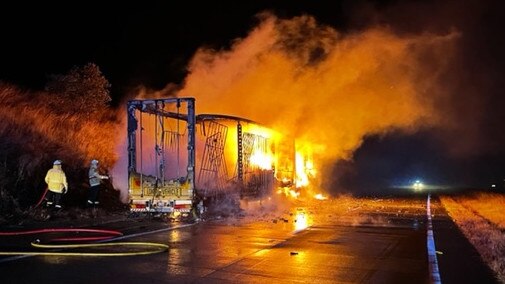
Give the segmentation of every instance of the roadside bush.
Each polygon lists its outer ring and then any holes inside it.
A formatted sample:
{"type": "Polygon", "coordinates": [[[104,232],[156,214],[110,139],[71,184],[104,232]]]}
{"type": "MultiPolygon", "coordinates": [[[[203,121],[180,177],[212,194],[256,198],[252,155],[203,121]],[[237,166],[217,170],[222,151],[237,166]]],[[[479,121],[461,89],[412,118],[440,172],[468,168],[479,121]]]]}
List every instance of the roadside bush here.
{"type": "MultiPolygon", "coordinates": [[[[58,159],[63,161],[63,167],[69,183],[69,193],[64,196],[66,204],[77,206],[84,203],[87,190],[87,174],[89,163],[92,159],[99,159],[105,168],[111,168],[117,159],[115,152],[115,141],[119,127],[114,110],[105,105],[111,100],[108,92],[109,84],[93,63],[81,68],[74,67],[68,75],[57,75],[53,77],[48,90],[56,90],[60,93],[26,91],[12,85],[0,82],[0,100],[2,104],[0,131],[0,217],[0,222],[23,214],[39,200],[46,187],[44,180],[47,170],[51,168],[54,160],[58,159]]],[[[105,185],[111,188],[109,195],[111,200],[119,194],[113,190],[111,185],[105,185]]],[[[117,204],[121,203],[117,197],[117,204]]]]}

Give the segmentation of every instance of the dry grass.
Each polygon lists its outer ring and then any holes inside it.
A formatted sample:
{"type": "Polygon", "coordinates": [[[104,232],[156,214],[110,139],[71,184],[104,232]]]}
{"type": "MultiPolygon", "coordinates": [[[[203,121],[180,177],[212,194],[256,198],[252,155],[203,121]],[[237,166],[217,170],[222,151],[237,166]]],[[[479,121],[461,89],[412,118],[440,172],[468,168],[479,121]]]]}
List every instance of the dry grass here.
{"type": "Polygon", "coordinates": [[[45,188],[44,177],[54,160],[59,159],[63,160],[65,170],[69,182],[70,192],[67,198],[80,197],[75,194],[86,189],[81,185],[86,184],[86,172],[90,159],[99,159],[104,167],[109,167],[113,165],[117,158],[115,151],[116,140],[124,134],[111,109],[109,112],[97,113],[91,117],[83,112],[62,113],[49,107],[56,96],[45,92],[35,92],[22,90],[12,85],[0,83],[0,99],[2,106],[0,113],[0,157],[0,214],[4,216],[19,215],[20,210],[24,211],[37,200],[45,188]]]}
{"type": "Polygon", "coordinates": [[[503,227],[505,220],[505,213],[503,210],[505,202],[505,197],[499,194],[485,193],[478,194],[452,197],[448,196],[440,196],[442,203],[452,218],[460,228],[464,234],[477,250],[485,262],[494,270],[501,282],[505,282],[505,234],[503,227]]]}
{"type": "Polygon", "coordinates": [[[475,194],[466,198],[460,198],[460,202],[466,207],[474,211],[484,218],[501,229],[505,229],[505,196],[500,194],[486,193],[475,194]]]}
{"type": "Polygon", "coordinates": [[[60,154],[73,157],[67,161],[82,159],[85,163],[94,158],[100,158],[103,165],[112,165],[116,159],[114,151],[115,141],[118,134],[119,125],[114,121],[106,121],[96,117],[92,119],[78,113],[72,114],[59,114],[48,108],[48,102],[51,98],[51,94],[33,94],[20,91],[12,87],[0,86],[0,96],[3,106],[0,118],[3,122],[0,127],[0,133],[17,143],[32,148],[36,148],[41,150],[38,156],[45,154],[45,150],[55,146],[69,152],[60,154]]]}

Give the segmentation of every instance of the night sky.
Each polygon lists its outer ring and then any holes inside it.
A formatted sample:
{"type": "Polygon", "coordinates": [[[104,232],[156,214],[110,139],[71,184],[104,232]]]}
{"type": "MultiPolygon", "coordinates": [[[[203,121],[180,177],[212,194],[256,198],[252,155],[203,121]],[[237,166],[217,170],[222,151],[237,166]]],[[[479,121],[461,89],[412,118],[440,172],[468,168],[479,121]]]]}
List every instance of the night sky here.
{"type": "Polygon", "coordinates": [[[418,178],[428,183],[486,187],[493,183],[502,183],[505,176],[505,132],[503,124],[505,120],[504,100],[505,50],[505,4],[499,1],[291,1],[232,1],[226,4],[218,1],[142,1],[132,4],[117,3],[107,4],[90,1],[70,1],[58,3],[44,1],[33,3],[21,1],[1,7],[0,28],[1,43],[0,62],[0,80],[33,90],[42,89],[49,74],[63,74],[72,67],[92,62],[97,64],[112,85],[112,95],[115,105],[119,104],[121,99],[141,85],[151,89],[161,89],[169,83],[181,84],[187,74],[186,66],[198,48],[228,49],[235,39],[245,37],[258,23],[257,14],[268,10],[283,20],[304,14],[312,15],[320,24],[329,25],[344,34],[352,34],[376,25],[389,26],[399,36],[412,34],[457,32],[461,34],[447,72],[441,75],[446,96],[436,101],[448,123],[407,135],[394,132],[366,137],[363,144],[355,153],[352,160],[338,163],[333,172],[337,178],[334,182],[346,188],[384,186],[405,183],[418,178]]]}

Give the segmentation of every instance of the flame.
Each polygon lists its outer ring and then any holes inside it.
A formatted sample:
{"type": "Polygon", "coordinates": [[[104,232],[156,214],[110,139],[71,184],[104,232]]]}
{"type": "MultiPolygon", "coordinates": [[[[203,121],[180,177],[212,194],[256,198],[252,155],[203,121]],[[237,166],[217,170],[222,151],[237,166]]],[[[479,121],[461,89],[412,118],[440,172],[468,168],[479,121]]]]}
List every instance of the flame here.
{"type": "Polygon", "coordinates": [[[318,200],[327,200],[328,198],[323,195],[324,194],[319,193],[315,195],[314,198],[318,200]]]}
{"type": "Polygon", "coordinates": [[[272,163],[273,159],[272,154],[264,153],[259,150],[260,149],[255,149],[253,153],[250,158],[251,165],[252,164],[257,166],[261,169],[266,170],[271,170],[272,168],[272,163]]]}
{"type": "Polygon", "coordinates": [[[277,133],[273,130],[259,125],[253,124],[250,124],[243,126],[243,130],[250,133],[269,139],[273,139],[277,138],[279,134],[277,133]]]}
{"type": "Polygon", "coordinates": [[[294,199],[297,199],[300,195],[300,193],[288,187],[282,187],[277,190],[277,194],[284,194],[286,196],[290,197],[294,199]]]}
{"type": "Polygon", "coordinates": [[[316,169],[315,171],[313,161],[299,152],[297,152],[296,155],[296,181],[295,183],[297,188],[304,187],[308,186],[310,183],[310,178],[314,178],[316,174],[316,169]]]}
{"type": "Polygon", "coordinates": [[[290,183],[291,181],[289,178],[285,177],[283,177],[282,180],[283,183],[286,184],[290,183]]]}
{"type": "MultiPolygon", "coordinates": [[[[261,169],[266,170],[271,170],[273,165],[274,157],[267,145],[254,145],[257,146],[253,150],[250,159],[251,164],[257,166],[261,169]],[[261,146],[265,146],[262,150],[261,146]]],[[[246,132],[256,135],[265,139],[268,141],[269,139],[274,140],[276,135],[274,131],[270,129],[257,125],[253,124],[249,124],[243,128],[246,132]]]]}

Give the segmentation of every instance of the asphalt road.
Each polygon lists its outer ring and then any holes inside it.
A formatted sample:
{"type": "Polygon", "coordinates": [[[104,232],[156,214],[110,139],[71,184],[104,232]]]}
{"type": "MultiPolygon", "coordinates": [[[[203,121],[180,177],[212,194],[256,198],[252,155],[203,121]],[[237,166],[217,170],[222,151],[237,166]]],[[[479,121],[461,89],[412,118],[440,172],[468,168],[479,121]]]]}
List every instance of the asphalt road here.
{"type": "MultiPolygon", "coordinates": [[[[19,258],[4,255],[0,259],[0,276],[4,283],[202,283],[433,283],[433,268],[428,260],[427,231],[426,196],[361,200],[317,201],[309,204],[299,203],[290,208],[267,210],[256,207],[244,218],[223,218],[189,225],[137,219],[110,223],[100,227],[119,230],[126,235],[119,241],[140,242],[156,242],[170,245],[169,251],[148,255],[110,257],[84,256],[35,256],[19,258]]],[[[431,212],[438,274],[442,283],[498,283],[489,269],[447,216],[437,199],[432,197],[431,212]]],[[[25,244],[29,237],[0,237],[3,251],[24,250],[34,250],[25,244]]],[[[87,248],[70,251],[90,251],[87,248]]],[[[128,251],[133,249],[125,247],[119,250],[128,251]]]]}

